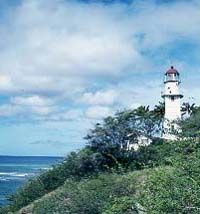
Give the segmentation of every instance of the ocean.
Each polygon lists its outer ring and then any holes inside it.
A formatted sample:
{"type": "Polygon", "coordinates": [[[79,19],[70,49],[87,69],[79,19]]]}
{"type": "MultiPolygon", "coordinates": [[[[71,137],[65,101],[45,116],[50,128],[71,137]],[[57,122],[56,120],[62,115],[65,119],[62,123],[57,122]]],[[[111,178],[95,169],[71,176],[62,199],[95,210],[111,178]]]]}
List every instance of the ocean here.
{"type": "Polygon", "coordinates": [[[63,158],[59,157],[35,157],[31,156],[29,157],[25,156],[27,157],[16,156],[18,157],[10,156],[0,156],[0,206],[3,206],[9,203],[7,199],[8,196],[13,193],[20,187],[29,179],[52,167],[52,165],[57,163],[63,160],[63,158]]]}

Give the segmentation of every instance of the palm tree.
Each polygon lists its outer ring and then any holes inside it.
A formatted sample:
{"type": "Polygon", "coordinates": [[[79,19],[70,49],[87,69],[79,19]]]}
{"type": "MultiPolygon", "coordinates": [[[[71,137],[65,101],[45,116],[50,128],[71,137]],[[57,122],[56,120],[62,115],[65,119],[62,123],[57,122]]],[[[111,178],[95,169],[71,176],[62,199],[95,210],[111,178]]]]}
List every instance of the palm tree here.
{"type": "Polygon", "coordinates": [[[136,109],[135,110],[136,115],[140,117],[142,117],[146,115],[149,111],[149,106],[141,106],[136,109]]]}
{"type": "Polygon", "coordinates": [[[165,113],[165,103],[163,102],[159,102],[159,104],[157,105],[155,105],[153,112],[154,115],[156,119],[160,119],[158,120],[163,121],[165,113]]]}
{"type": "Polygon", "coordinates": [[[194,113],[194,112],[196,108],[195,104],[194,103],[190,105],[188,102],[184,102],[182,105],[181,109],[182,115],[182,116],[186,115],[190,115],[189,116],[193,113],[194,113]]]}

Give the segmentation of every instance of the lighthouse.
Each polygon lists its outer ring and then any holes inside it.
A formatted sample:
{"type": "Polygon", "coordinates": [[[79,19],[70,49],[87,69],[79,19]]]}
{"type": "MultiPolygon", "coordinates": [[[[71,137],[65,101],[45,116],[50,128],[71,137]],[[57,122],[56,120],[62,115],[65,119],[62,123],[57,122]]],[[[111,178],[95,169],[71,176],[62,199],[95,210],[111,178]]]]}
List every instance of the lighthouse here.
{"type": "Polygon", "coordinates": [[[164,79],[164,93],[162,93],[162,97],[164,98],[165,106],[165,111],[163,129],[163,138],[170,140],[174,140],[177,138],[176,137],[173,133],[174,131],[178,131],[179,129],[178,125],[175,122],[176,120],[181,119],[181,99],[184,96],[180,93],[179,88],[181,82],[180,81],[180,75],[178,71],[177,71],[172,65],[170,69],[166,71],[164,79]]]}

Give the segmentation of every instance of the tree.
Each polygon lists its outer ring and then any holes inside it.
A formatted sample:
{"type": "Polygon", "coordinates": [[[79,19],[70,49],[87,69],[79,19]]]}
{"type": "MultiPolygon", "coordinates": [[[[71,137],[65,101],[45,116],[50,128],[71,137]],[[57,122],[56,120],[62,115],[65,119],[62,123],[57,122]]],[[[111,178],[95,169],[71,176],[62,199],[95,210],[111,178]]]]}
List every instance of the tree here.
{"type": "Polygon", "coordinates": [[[116,113],[114,117],[110,116],[104,119],[102,124],[96,124],[94,129],[91,129],[88,134],[85,138],[88,142],[89,146],[90,146],[95,150],[102,153],[106,153],[110,152],[113,153],[117,151],[115,150],[126,150],[127,146],[128,139],[136,143],[137,137],[139,134],[138,130],[136,128],[137,124],[136,123],[136,116],[135,112],[130,110],[120,112],[116,113]],[[129,136],[130,133],[132,133],[131,138],[131,140],[129,136]]]}
{"type": "Polygon", "coordinates": [[[187,103],[189,102],[184,102],[181,107],[182,116],[186,115],[190,116],[191,114],[195,112],[196,108],[194,102],[193,104],[187,103]]]}
{"type": "Polygon", "coordinates": [[[142,117],[143,117],[147,114],[149,114],[147,113],[151,110],[149,110],[149,106],[139,106],[136,110],[135,108],[135,112],[137,116],[142,117]]]}
{"type": "MultiPolygon", "coordinates": [[[[191,139],[196,140],[200,138],[200,107],[194,107],[194,105],[193,104],[193,109],[189,117],[183,120],[179,121],[179,123],[178,123],[181,129],[180,137],[186,137],[191,139]]],[[[188,107],[186,108],[190,109],[192,108],[188,107]]]]}
{"type": "Polygon", "coordinates": [[[165,102],[159,102],[159,104],[154,106],[153,112],[155,117],[162,122],[164,118],[165,112],[165,102]]]}
{"type": "Polygon", "coordinates": [[[112,117],[110,116],[104,119],[102,124],[96,124],[95,128],[90,130],[88,134],[85,138],[87,141],[89,146],[94,150],[105,154],[106,153],[118,154],[117,150],[121,152],[123,151],[127,152],[127,145],[129,141],[132,144],[138,142],[138,137],[142,135],[147,137],[152,138],[159,135],[161,130],[160,121],[160,117],[156,116],[154,110],[149,110],[149,106],[145,107],[146,106],[141,106],[134,110],[125,110],[117,113],[112,117]]]}

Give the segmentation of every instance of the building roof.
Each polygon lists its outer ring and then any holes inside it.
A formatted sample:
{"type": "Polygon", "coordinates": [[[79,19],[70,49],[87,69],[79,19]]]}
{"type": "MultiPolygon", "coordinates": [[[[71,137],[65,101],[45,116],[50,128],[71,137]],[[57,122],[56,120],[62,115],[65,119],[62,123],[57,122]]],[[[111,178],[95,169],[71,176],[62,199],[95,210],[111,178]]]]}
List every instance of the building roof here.
{"type": "Polygon", "coordinates": [[[172,65],[169,70],[168,69],[165,75],[170,74],[178,74],[179,76],[179,73],[172,65]]]}

